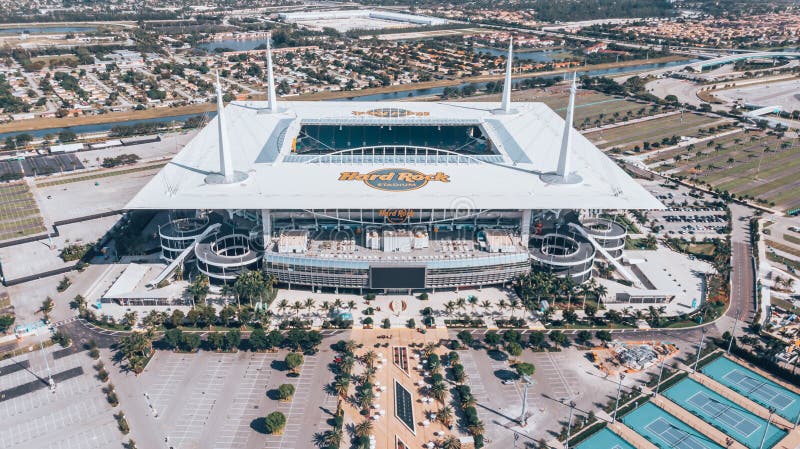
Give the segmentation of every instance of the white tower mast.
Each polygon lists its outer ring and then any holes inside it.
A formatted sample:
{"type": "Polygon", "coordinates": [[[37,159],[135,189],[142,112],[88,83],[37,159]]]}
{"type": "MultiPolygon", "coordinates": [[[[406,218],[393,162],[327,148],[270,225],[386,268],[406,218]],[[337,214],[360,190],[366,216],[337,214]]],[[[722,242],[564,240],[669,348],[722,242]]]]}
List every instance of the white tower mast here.
{"type": "Polygon", "coordinates": [[[513,45],[513,38],[510,38],[508,50],[506,67],[503,90],[501,108],[505,113],[509,113],[511,109],[511,101],[512,79],[513,57],[512,51],[513,45]]]}
{"type": "Polygon", "coordinates": [[[277,101],[275,85],[272,59],[271,52],[271,32],[267,39],[267,70],[268,92],[267,91],[269,109],[271,113],[277,112],[277,101]]]}
{"type": "Polygon", "coordinates": [[[574,111],[575,99],[577,88],[577,76],[574,72],[570,90],[569,102],[565,120],[565,124],[558,163],[557,175],[564,179],[565,179],[569,176],[570,164],[570,155],[572,144],[572,131],[574,111]]]}
{"type": "Polygon", "coordinates": [[[224,182],[232,182],[234,179],[234,173],[228,140],[228,134],[224,118],[224,109],[222,89],[219,78],[219,74],[217,71],[216,76],[217,113],[219,146],[220,168],[220,173],[224,179],[224,182]]]}

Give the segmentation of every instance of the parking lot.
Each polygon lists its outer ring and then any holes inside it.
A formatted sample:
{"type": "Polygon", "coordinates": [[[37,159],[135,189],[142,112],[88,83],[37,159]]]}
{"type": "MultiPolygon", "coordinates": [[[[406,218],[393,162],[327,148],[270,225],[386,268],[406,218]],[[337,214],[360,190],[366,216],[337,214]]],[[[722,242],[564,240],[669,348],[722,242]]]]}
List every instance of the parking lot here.
{"type": "Polygon", "coordinates": [[[42,354],[37,350],[11,360],[0,362],[0,422],[4,423],[0,429],[0,448],[72,449],[93,448],[101,449],[122,447],[122,442],[127,440],[118,429],[113,414],[118,411],[109,405],[102,390],[103,385],[95,376],[93,362],[85,352],[71,354],[57,347],[46,349],[50,369],[58,384],[54,392],[46,386],[47,371],[42,354]]]}
{"type": "Polygon", "coordinates": [[[700,239],[705,237],[718,238],[724,231],[728,223],[725,209],[713,198],[703,192],[676,185],[670,187],[653,182],[646,184],[646,188],[668,208],[660,211],[647,211],[648,221],[654,221],[660,235],[671,237],[683,237],[689,239],[693,237],[700,239]]]}
{"type": "MultiPolygon", "coordinates": [[[[519,441],[533,443],[542,438],[552,440],[569,415],[569,401],[576,401],[576,416],[587,414],[589,410],[597,410],[597,404],[604,404],[615,396],[617,384],[615,378],[604,378],[587,357],[585,352],[571,347],[558,352],[535,352],[525,349],[518,360],[534,364],[536,370],[532,378],[534,382],[528,391],[527,406],[528,424],[519,441]]],[[[521,416],[524,387],[516,378],[515,372],[508,362],[484,349],[459,351],[460,359],[468,375],[467,383],[478,401],[478,415],[485,425],[488,447],[513,447],[515,430],[521,430],[516,420],[521,416]],[[505,384],[503,379],[515,379],[505,384]]],[[[637,380],[646,377],[643,372],[630,376],[625,383],[628,388],[638,384],[637,380]]],[[[486,333],[482,330],[472,331],[474,338],[479,339],[486,333]]],[[[527,341],[527,330],[523,335],[523,341],[527,341]]],[[[450,331],[453,338],[458,331],[450,331]]]]}
{"type": "Polygon", "coordinates": [[[182,354],[159,350],[142,375],[137,377],[123,373],[112,373],[122,402],[126,407],[134,438],[143,447],[184,449],[189,448],[211,448],[215,449],[236,448],[270,449],[287,448],[314,449],[313,434],[330,428],[327,422],[336,408],[336,397],[324,393],[324,386],[333,379],[326,365],[331,359],[330,340],[321,345],[319,354],[305,356],[299,377],[290,377],[283,368],[284,351],[273,353],[256,353],[241,351],[237,353],[217,353],[201,351],[195,354],[182,354]],[[266,435],[258,430],[261,418],[276,410],[286,414],[287,424],[282,435],[266,435]],[[269,398],[268,392],[285,383],[294,385],[296,390],[292,402],[282,402],[269,398]]]}

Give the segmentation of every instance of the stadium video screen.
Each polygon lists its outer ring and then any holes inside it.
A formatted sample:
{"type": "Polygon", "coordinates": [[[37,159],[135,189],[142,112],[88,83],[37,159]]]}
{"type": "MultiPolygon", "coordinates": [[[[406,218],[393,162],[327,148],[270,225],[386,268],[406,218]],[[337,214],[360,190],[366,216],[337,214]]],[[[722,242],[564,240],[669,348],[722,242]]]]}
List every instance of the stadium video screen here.
{"type": "Polygon", "coordinates": [[[371,288],[380,289],[399,289],[412,288],[416,289],[425,287],[426,267],[405,267],[401,268],[395,267],[370,267],[370,284],[371,288]]]}

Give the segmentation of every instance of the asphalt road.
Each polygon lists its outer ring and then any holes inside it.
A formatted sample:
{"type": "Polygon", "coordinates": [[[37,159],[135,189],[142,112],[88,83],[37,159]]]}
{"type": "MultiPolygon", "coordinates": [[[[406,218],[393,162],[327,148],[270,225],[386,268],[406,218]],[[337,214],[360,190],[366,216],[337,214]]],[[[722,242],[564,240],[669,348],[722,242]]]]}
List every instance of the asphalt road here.
{"type": "Polygon", "coordinates": [[[732,245],[731,306],[726,315],[733,318],[740,314],[740,319],[748,321],[753,318],[755,311],[754,275],[752,263],[752,252],[749,234],[749,219],[752,214],[750,209],[736,204],[731,204],[732,220],[731,247],[732,245]]]}

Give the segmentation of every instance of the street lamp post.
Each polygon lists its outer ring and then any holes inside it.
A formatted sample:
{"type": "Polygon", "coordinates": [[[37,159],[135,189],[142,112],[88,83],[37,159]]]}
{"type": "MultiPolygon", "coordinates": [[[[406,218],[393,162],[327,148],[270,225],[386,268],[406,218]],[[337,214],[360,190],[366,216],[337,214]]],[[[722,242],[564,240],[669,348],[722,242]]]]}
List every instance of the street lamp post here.
{"type": "Polygon", "coordinates": [[[699,362],[704,342],[704,338],[706,333],[706,329],[704,327],[701,331],[701,337],[699,345],[697,350],[697,354],[695,362],[692,369],[692,372],[696,372],[699,362]]]}
{"type": "Polygon", "coordinates": [[[763,433],[759,449],[763,449],[768,430],[771,423],[771,419],[775,410],[775,408],[771,407],[769,409],[769,414],[767,423],[765,427],[764,433],[763,433]]]}
{"type": "Polygon", "coordinates": [[[659,374],[656,387],[654,394],[656,396],[658,396],[660,388],[660,384],[662,379],[664,366],[666,358],[666,356],[661,362],[659,372],[659,374]]]}
{"type": "MultiPolygon", "coordinates": [[[[52,376],[52,375],[44,348],[41,338],[39,342],[40,344],[40,349],[43,359],[45,363],[48,377],[48,384],[51,391],[55,392],[56,384],[52,376]]],[[[39,338],[39,327],[36,327],[36,334],[39,338]]]]}
{"type": "Polygon", "coordinates": [[[565,444],[565,449],[569,449],[569,441],[571,436],[571,432],[572,420],[574,409],[576,405],[575,401],[570,401],[569,405],[570,407],[570,412],[568,421],[567,432],[567,436],[565,444]]]}
{"type": "Polygon", "coordinates": [[[740,317],[741,311],[741,309],[737,309],[737,314],[730,333],[730,337],[726,353],[729,354],[735,337],[734,336],[737,324],[740,317]]]}
{"type": "Polygon", "coordinates": [[[524,386],[522,404],[522,411],[520,419],[521,426],[527,426],[527,406],[528,392],[528,388],[533,385],[534,381],[529,376],[525,375],[523,378],[523,384],[524,386]]]}
{"type": "Polygon", "coordinates": [[[617,392],[614,411],[612,418],[612,423],[616,421],[616,419],[618,408],[621,391],[622,383],[623,379],[624,381],[625,375],[621,373],[619,375],[618,391],[617,392]]]}

